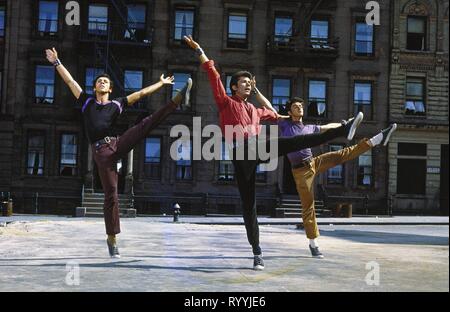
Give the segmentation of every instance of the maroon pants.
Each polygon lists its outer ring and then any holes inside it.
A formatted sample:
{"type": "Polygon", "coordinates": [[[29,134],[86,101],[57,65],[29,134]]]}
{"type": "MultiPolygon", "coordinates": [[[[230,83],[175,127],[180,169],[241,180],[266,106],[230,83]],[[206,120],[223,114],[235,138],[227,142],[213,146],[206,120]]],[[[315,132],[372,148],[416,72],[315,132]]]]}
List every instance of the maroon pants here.
{"type": "Polygon", "coordinates": [[[120,233],[119,205],[118,196],[118,184],[117,161],[125,156],[142,140],[149,135],[150,131],[157,127],[177,106],[174,102],[170,102],[153,114],[144,119],[138,124],[127,130],[125,133],[115,140],[114,139],[108,144],[104,144],[97,149],[92,145],[94,153],[94,159],[97,165],[99,176],[102,184],[105,197],[104,200],[104,215],[107,235],[114,235],[120,233]]]}

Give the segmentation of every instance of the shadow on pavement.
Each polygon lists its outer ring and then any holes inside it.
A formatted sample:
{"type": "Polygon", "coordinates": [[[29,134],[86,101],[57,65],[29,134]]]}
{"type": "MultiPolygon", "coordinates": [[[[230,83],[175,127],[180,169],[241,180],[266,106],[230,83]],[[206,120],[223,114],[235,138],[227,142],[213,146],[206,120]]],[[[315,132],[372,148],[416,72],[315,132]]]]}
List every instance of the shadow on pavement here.
{"type": "Polygon", "coordinates": [[[333,231],[321,230],[321,235],[331,237],[365,243],[388,244],[422,245],[443,245],[441,246],[449,245],[449,237],[422,235],[413,234],[391,233],[370,231],[352,230],[341,230],[337,229],[333,231]]]}

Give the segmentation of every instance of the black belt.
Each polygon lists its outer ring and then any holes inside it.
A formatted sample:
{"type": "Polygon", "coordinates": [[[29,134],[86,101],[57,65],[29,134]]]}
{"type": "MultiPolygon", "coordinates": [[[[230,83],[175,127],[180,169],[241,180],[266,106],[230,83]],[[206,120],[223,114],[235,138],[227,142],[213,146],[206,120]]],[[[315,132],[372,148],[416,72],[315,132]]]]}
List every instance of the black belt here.
{"type": "Polygon", "coordinates": [[[102,146],[102,145],[111,143],[112,140],[117,140],[117,137],[110,137],[108,136],[104,138],[97,141],[93,143],[96,149],[97,149],[102,146]]]}
{"type": "Polygon", "coordinates": [[[292,166],[292,169],[297,169],[302,168],[308,166],[312,162],[312,158],[309,158],[304,160],[298,164],[292,166]]]}

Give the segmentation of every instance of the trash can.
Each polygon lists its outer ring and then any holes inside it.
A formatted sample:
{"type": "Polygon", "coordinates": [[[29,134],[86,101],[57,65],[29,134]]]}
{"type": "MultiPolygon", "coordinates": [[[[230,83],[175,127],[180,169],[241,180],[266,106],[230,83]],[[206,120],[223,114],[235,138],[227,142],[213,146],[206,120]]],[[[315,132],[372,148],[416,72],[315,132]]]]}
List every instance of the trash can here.
{"type": "Polygon", "coordinates": [[[2,216],[12,216],[13,212],[13,204],[12,199],[7,200],[9,201],[4,201],[0,202],[2,216]]]}
{"type": "Polygon", "coordinates": [[[6,205],[7,209],[6,207],[6,216],[12,216],[13,214],[13,203],[12,199],[9,199],[6,205]]]}
{"type": "Polygon", "coordinates": [[[5,201],[1,201],[0,203],[0,207],[2,216],[7,216],[7,203],[9,202],[5,201]]]}

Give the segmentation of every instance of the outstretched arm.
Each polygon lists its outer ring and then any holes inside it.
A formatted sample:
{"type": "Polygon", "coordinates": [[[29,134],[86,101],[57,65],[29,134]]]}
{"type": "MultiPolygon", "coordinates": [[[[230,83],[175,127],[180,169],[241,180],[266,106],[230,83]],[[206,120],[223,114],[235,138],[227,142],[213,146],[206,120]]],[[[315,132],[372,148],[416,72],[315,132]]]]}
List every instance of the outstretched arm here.
{"type": "Polygon", "coordinates": [[[162,74],[158,82],[154,84],[139,91],[133,93],[127,96],[127,101],[129,106],[133,105],[134,103],[138,101],[142,98],[151,94],[155,92],[165,85],[173,85],[174,83],[174,76],[168,77],[164,77],[164,74],[162,74]]]}
{"type": "Polygon", "coordinates": [[[67,69],[62,65],[60,60],[58,58],[58,54],[55,48],[51,48],[53,49],[46,49],[45,51],[47,60],[55,66],[57,71],[66,84],[68,85],[74,96],[78,99],[83,90],[82,89],[79,85],[73,78],[67,69]]]}
{"type": "Polygon", "coordinates": [[[254,76],[252,80],[252,88],[255,94],[256,100],[264,107],[272,111],[276,114],[278,119],[283,118],[288,119],[286,118],[290,118],[290,116],[284,115],[280,115],[272,105],[268,99],[262,94],[256,86],[256,77],[254,76]]]}
{"type": "Polygon", "coordinates": [[[212,89],[215,101],[220,110],[225,107],[228,100],[228,96],[221,80],[220,75],[214,65],[214,62],[207,57],[203,50],[198,43],[193,40],[191,36],[184,36],[184,39],[188,46],[195,50],[203,67],[207,73],[211,88],[212,89]]]}

